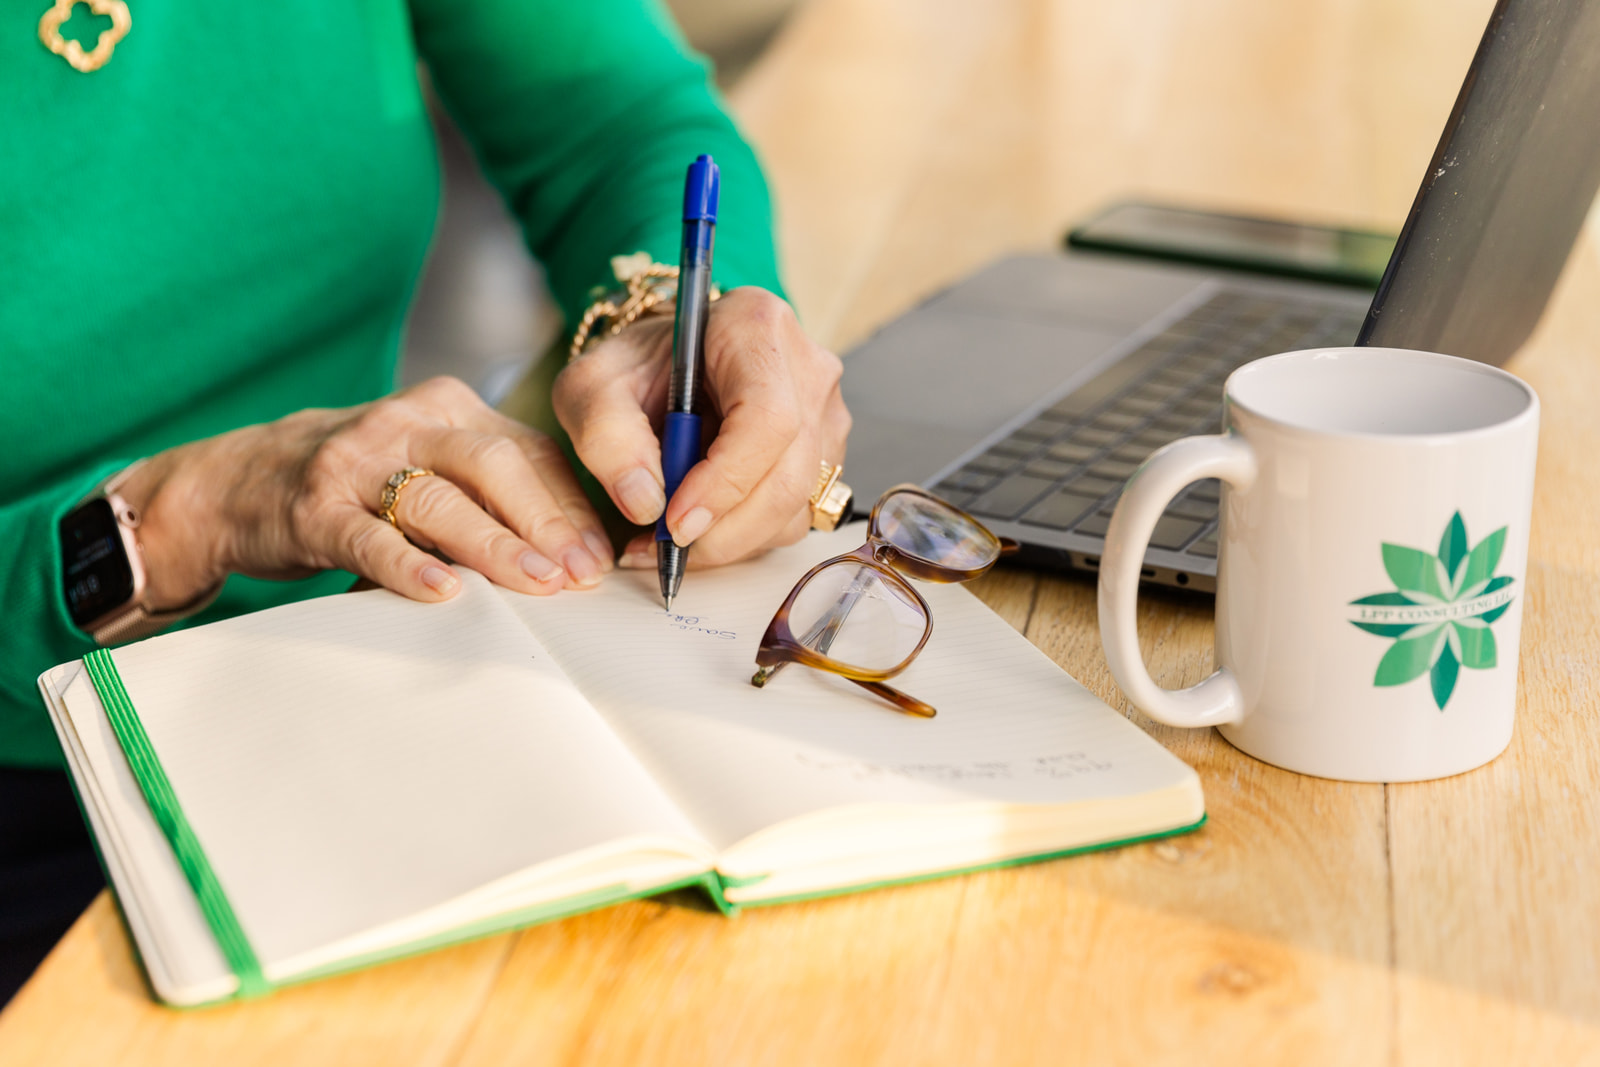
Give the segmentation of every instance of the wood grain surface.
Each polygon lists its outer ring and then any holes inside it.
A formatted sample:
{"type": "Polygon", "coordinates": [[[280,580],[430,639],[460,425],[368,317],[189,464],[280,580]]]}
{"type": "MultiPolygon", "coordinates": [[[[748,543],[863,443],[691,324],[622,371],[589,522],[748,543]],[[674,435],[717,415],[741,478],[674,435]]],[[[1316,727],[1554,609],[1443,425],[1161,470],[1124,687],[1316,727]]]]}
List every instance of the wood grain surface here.
{"type": "MultiPolygon", "coordinates": [[[[1283,772],[1239,754],[1213,733],[1162,728],[1129,709],[1110,679],[1098,645],[1092,585],[1018,570],[995,572],[978,593],[1064,667],[1200,771],[1211,822],[1192,836],[1044,864],[721,918],[688,894],[635,903],[218,1009],[179,1014],[150,1004],[108,897],[101,896],[0,1019],[0,1064],[562,1064],[1019,1063],[1433,1064],[1600,1063],[1600,418],[1600,243],[1590,228],[1535,339],[1510,367],[1540,390],[1544,405],[1515,740],[1491,766],[1443,781],[1389,787],[1331,782],[1283,772]]],[[[1234,208],[1393,228],[1402,220],[1490,9],[1490,0],[811,0],[733,94],[734,106],[773,174],[792,295],[812,332],[842,351],[926,295],[1008,250],[1052,247],[1070,221],[1117,196],[1145,193],[1234,208]]],[[[1140,640],[1158,681],[1176,687],[1212,670],[1211,607],[1205,600],[1151,596],[1141,605],[1140,640]]]]}

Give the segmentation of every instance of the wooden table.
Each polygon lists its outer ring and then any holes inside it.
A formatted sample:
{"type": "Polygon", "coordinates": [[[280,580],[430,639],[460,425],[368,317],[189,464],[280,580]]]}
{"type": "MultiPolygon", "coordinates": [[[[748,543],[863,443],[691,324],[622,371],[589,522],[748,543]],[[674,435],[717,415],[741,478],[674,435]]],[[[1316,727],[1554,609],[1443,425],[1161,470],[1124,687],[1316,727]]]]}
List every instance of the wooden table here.
{"type": "MultiPolygon", "coordinates": [[[[1511,749],[1487,768],[1441,782],[1395,786],[1342,784],[1288,774],[1241,755],[1210,732],[1175,732],[1128,713],[1201,772],[1212,821],[1194,836],[1058,862],[723,918],[676,900],[636,903],[217,1010],[177,1014],[149,1003],[107,897],[93,905],[0,1020],[0,1064],[102,1064],[899,1063],[1600,1063],[1600,519],[1600,242],[1590,228],[1536,339],[1511,367],[1541,390],[1545,408],[1522,651],[1519,721],[1511,749]]],[[[928,292],[1009,249],[1052,246],[1068,221],[1126,191],[1393,227],[1402,219],[1491,5],[1489,0],[814,0],[739,88],[734,103],[774,172],[793,293],[814,333],[842,349],[928,292]]],[[[1011,570],[985,580],[980,594],[1090,688],[1124,709],[1098,649],[1090,585],[1011,570]]],[[[1144,649],[1164,685],[1190,684],[1210,670],[1212,627],[1206,604],[1152,599],[1141,614],[1144,649]]]]}

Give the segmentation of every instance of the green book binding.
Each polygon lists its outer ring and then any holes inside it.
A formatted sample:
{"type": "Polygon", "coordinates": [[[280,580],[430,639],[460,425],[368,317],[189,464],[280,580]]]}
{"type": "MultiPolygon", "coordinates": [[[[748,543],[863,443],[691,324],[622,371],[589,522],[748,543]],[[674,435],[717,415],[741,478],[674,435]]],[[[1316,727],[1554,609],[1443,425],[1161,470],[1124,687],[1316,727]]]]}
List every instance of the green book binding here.
{"type": "Polygon", "coordinates": [[[240,996],[250,997],[270,990],[258,960],[198,840],[188,822],[124,688],[109,651],[101,648],[86,656],[83,661],[151,811],[162,830],[239,985],[240,996]]]}

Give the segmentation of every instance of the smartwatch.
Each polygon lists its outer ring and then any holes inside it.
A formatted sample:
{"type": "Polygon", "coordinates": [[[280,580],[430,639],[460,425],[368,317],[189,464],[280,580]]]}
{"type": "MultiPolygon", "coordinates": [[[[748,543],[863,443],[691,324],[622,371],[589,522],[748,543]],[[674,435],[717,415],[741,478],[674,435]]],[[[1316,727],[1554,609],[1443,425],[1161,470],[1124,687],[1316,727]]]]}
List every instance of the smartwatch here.
{"type": "Polygon", "coordinates": [[[152,612],[145,601],[146,575],[142,549],[136,535],[142,517],[119,493],[119,489],[141,465],[142,459],[106,481],[61,520],[58,527],[63,589],[72,623],[102,646],[130,641],[151,635],[209,605],[221,590],[220,581],[189,604],[168,612],[152,612]]]}

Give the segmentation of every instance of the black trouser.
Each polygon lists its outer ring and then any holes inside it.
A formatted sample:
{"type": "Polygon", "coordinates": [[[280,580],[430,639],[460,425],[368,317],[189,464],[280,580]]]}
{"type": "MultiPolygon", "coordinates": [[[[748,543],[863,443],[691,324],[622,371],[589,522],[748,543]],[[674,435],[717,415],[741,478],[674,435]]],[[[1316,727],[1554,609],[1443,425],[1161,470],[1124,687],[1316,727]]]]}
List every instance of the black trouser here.
{"type": "Polygon", "coordinates": [[[6,1004],[103,886],[102,874],[64,771],[0,768],[0,1008],[6,1004]]]}

